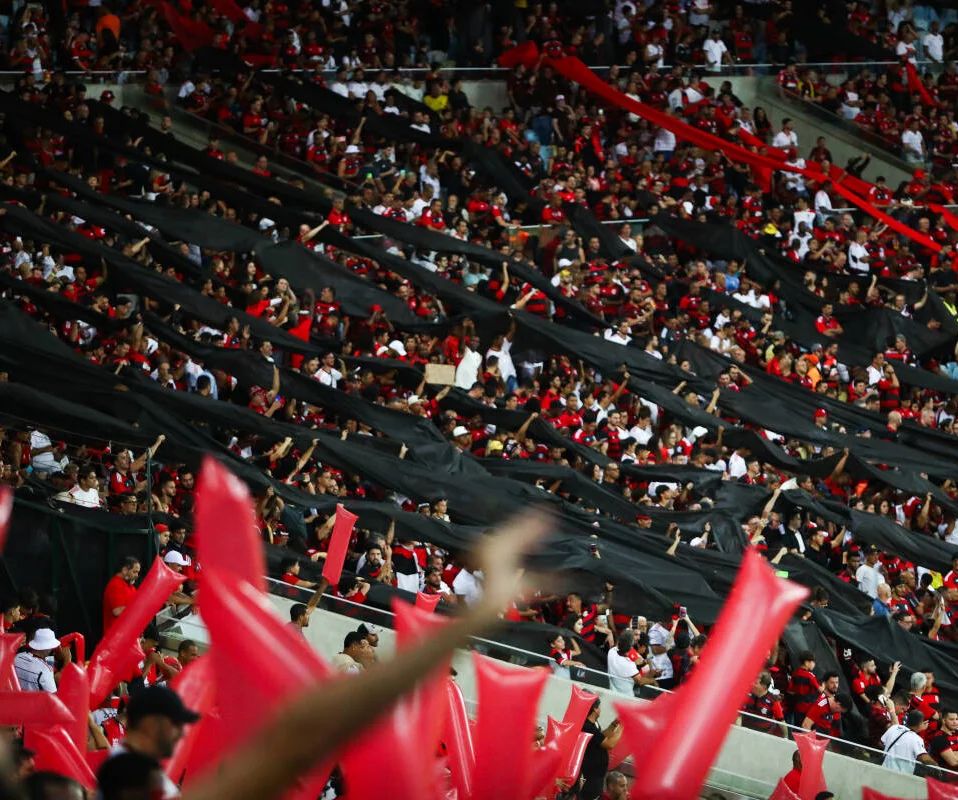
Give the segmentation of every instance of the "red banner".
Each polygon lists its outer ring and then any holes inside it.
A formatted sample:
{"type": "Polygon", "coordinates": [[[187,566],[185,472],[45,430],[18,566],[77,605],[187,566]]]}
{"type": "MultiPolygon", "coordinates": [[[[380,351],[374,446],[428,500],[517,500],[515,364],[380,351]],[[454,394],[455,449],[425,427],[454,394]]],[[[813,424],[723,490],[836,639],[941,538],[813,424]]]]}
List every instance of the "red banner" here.
{"type": "MultiPolygon", "coordinates": [[[[605,82],[577,58],[566,56],[560,58],[540,57],[534,44],[526,43],[500,56],[500,63],[507,67],[522,63],[534,68],[540,63],[550,66],[566,78],[578,84],[607,103],[640,116],[655,125],[670,131],[678,138],[708,150],[722,152],[731,160],[746,164],[764,173],[769,178],[768,169],[795,172],[814,182],[819,182],[825,177],[817,163],[809,165],[802,169],[783,163],[784,152],[775,148],[778,157],[763,156],[735,143],[699,129],[663,111],[632,99],[605,82]]],[[[936,242],[892,218],[844,185],[844,177],[832,184],[839,194],[863,212],[933,252],[938,252],[941,248],[936,242]]],[[[769,151],[768,146],[746,133],[742,139],[769,151]]]]}

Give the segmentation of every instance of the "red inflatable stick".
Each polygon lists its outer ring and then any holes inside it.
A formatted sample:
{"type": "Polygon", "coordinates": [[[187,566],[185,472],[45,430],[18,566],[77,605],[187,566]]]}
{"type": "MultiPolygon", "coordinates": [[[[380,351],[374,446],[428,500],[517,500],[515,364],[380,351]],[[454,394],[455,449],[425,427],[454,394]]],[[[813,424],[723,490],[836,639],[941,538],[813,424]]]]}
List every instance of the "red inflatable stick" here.
{"type": "MultiPolygon", "coordinates": [[[[397,703],[389,713],[348,747],[341,760],[345,783],[356,797],[389,797],[393,800],[437,800],[440,794],[439,776],[435,768],[435,754],[439,745],[443,719],[445,679],[448,674],[448,663],[440,663],[416,689],[397,703]],[[376,764],[376,769],[370,769],[369,764],[376,764]]],[[[446,621],[408,603],[396,601],[393,605],[397,636],[397,649],[406,650],[414,647],[436,627],[446,621]]]]}
{"type": "Polygon", "coordinates": [[[13,691],[20,691],[21,688],[13,666],[15,657],[24,638],[24,634],[10,634],[2,633],[0,637],[0,692],[13,691]]]}
{"type": "Polygon", "coordinates": [[[583,690],[577,685],[573,684],[572,689],[566,710],[563,716],[563,722],[571,723],[575,729],[580,731],[597,696],[590,692],[583,690]]]}
{"type": "Polygon", "coordinates": [[[807,733],[795,733],[794,738],[801,758],[802,768],[799,792],[800,800],[813,800],[821,792],[826,791],[826,785],[822,767],[824,756],[830,740],[826,738],[818,737],[814,730],[807,733]]]}
{"type": "Polygon", "coordinates": [[[782,778],[775,787],[768,800],[800,800],[799,796],[786,785],[782,778]]]}
{"type": "Polygon", "coordinates": [[[204,569],[215,569],[232,574],[262,590],[266,590],[265,577],[267,570],[264,561],[262,543],[257,533],[250,495],[245,485],[224,466],[210,456],[203,460],[196,500],[197,557],[204,569]]]}
{"type": "Polygon", "coordinates": [[[688,681],[678,692],[643,706],[615,703],[630,751],[641,756],[635,760],[636,778],[632,797],[644,800],[683,800],[697,796],[738,712],[739,698],[745,695],[785,623],[808,592],[804,587],[779,579],[756,551],[750,549],[745,555],[735,584],[724,606],[701,660],[688,681]],[[751,610],[764,609],[757,629],[751,610]],[[710,709],[707,715],[702,714],[703,707],[710,709]]]}
{"type": "Polygon", "coordinates": [[[609,752],[609,769],[617,769],[631,753],[628,740],[623,736],[615,746],[609,752]]]}
{"type": "Polygon", "coordinates": [[[89,700],[90,691],[88,675],[84,668],[75,663],[70,663],[65,666],[61,672],[57,695],[75,719],[72,724],[63,726],[81,754],[87,751],[89,700]]]}
{"type": "Polygon", "coordinates": [[[322,574],[329,582],[331,586],[336,586],[340,579],[348,547],[354,526],[358,517],[345,509],[340,503],[336,505],[335,520],[328,551],[322,574]]]}
{"type": "Polygon", "coordinates": [[[441,599],[441,595],[436,594],[434,595],[426,594],[422,592],[417,592],[415,603],[416,607],[428,612],[434,612],[441,599]]]}
{"type": "Polygon", "coordinates": [[[179,695],[185,706],[200,714],[201,721],[187,729],[177,744],[172,756],[165,765],[166,772],[175,783],[180,783],[190,757],[193,752],[202,729],[202,724],[212,708],[215,697],[215,690],[211,656],[204,655],[191,663],[172,680],[171,686],[179,695]]]}
{"type": "Polygon", "coordinates": [[[61,646],[67,647],[73,645],[73,662],[79,664],[86,664],[85,636],[78,632],[71,632],[60,637],[61,646]]]}
{"type": "Polygon", "coordinates": [[[62,701],[54,693],[16,691],[0,695],[0,725],[46,728],[53,726],[67,727],[73,724],[74,716],[62,701]]]}
{"type": "Polygon", "coordinates": [[[0,487],[0,553],[3,552],[5,544],[13,507],[13,501],[14,495],[12,490],[7,485],[0,487]]]}
{"type": "Polygon", "coordinates": [[[904,800],[903,798],[899,798],[881,793],[873,789],[866,787],[862,788],[861,800],[904,800]]]}
{"type": "Polygon", "coordinates": [[[532,742],[539,699],[549,673],[544,670],[522,670],[506,666],[485,657],[474,654],[479,706],[474,736],[476,757],[473,796],[477,798],[495,798],[499,800],[527,800],[532,790],[532,742]]]}
{"type": "Polygon", "coordinates": [[[457,794],[457,798],[468,800],[473,796],[472,786],[475,764],[475,753],[471,727],[461,689],[451,678],[447,678],[445,683],[446,695],[446,712],[444,720],[445,724],[442,738],[446,747],[448,764],[451,775],[451,780],[457,794]]]}
{"type": "MultiPolygon", "coordinates": [[[[526,796],[537,798],[545,797],[554,798],[556,789],[556,778],[562,766],[562,758],[559,748],[559,741],[547,741],[543,747],[532,750],[529,773],[529,789],[526,796]]],[[[527,746],[531,748],[531,743],[527,746]]],[[[479,800],[478,795],[475,800],[479,800]]]]}
{"type": "Polygon", "coordinates": [[[88,789],[93,789],[96,784],[94,773],[88,764],[84,753],[79,750],[64,727],[57,725],[45,729],[27,728],[24,740],[25,746],[35,751],[35,762],[37,771],[51,771],[72,778],[88,789]]]}
{"type": "Polygon", "coordinates": [[[958,800],[958,785],[945,783],[929,777],[926,779],[928,796],[926,800],[958,800]]]}
{"type": "Polygon", "coordinates": [[[96,708],[116,685],[144,658],[139,643],[139,638],[149,622],[164,605],[172,592],[185,581],[185,576],[175,573],[158,556],[129,606],[119,617],[99,644],[92,656],[89,666],[90,684],[90,708],[96,708]]]}
{"type": "Polygon", "coordinates": [[[584,733],[580,731],[577,736],[569,753],[564,764],[560,766],[559,777],[566,785],[571,785],[580,773],[585,752],[589,742],[592,738],[592,734],[584,733]]]}

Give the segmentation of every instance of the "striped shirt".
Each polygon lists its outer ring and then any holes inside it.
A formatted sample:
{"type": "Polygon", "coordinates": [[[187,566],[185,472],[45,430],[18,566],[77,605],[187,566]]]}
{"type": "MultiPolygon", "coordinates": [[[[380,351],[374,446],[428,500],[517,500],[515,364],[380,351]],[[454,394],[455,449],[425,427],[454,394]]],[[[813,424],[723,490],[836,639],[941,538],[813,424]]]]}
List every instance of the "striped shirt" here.
{"type": "Polygon", "coordinates": [[[47,663],[28,650],[17,654],[14,661],[14,667],[18,680],[23,691],[44,691],[53,693],[57,691],[53,670],[47,663]]]}

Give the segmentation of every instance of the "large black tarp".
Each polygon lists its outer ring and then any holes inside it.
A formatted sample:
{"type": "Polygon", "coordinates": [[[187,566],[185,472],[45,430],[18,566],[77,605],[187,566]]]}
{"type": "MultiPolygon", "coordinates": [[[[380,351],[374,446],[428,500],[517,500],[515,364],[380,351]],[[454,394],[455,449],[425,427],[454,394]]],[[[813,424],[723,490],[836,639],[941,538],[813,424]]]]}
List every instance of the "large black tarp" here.
{"type": "MultiPolygon", "coordinates": [[[[165,457],[194,465],[210,451],[257,491],[271,484],[301,518],[303,509],[331,510],[339,498],[306,494],[239,459],[223,445],[216,432],[242,431],[270,444],[289,435],[300,448],[316,439],[319,459],[386,490],[383,499],[347,499],[363,526],[381,530],[393,519],[400,534],[435,543],[454,552],[465,550],[493,523],[531,504],[545,505],[554,514],[556,533],[530,563],[535,570],[562,577],[562,585],[592,591],[610,578],[623,605],[662,617],[681,603],[704,625],[713,622],[731,586],[745,543],[741,523],[768,502],[766,490],[722,480],[721,474],[687,466],[622,467],[635,480],[689,483],[712,501],[701,509],[675,512],[636,505],[590,479],[591,467],[608,464],[608,456],[564,437],[541,418],[527,428],[535,441],[562,448],[575,467],[474,458],[449,444],[434,423],[320,384],[282,365],[284,353],[318,353],[338,346],[332,341],[303,342],[286,331],[222,305],[199,291],[207,266],[184,258],[167,240],[178,239],[202,247],[254,255],[273,277],[285,277],[299,290],[333,286],[347,314],[364,317],[373,303],[385,307],[398,331],[444,331],[457,315],[470,315],[486,338],[511,324],[503,306],[371,241],[325,229],[321,241],[378,263],[443,301],[448,318],[425,323],[389,292],[293,242],[274,243],[252,229],[203,213],[96,193],[68,174],[42,171],[52,190],[40,193],[0,186],[0,196],[26,206],[6,205],[1,228],[78,254],[91,265],[107,264],[109,292],[133,292],[145,302],[142,318],[150,334],[190,357],[236,378],[241,390],[270,384],[274,366],[254,351],[231,350],[196,341],[183,321],[223,328],[231,315],[278,348],[282,395],[321,408],[340,423],[353,418],[369,426],[375,435],[347,437],[264,417],[241,405],[163,389],[135,370],[108,371],[87,362],[10,304],[0,304],[0,364],[15,382],[0,385],[0,415],[11,421],[143,447],[163,432],[165,457]],[[172,279],[45,217],[51,209],[87,219],[129,243],[143,235],[142,222],[154,228],[148,248],[156,263],[175,267],[182,280],[172,279]],[[456,525],[399,510],[391,495],[424,501],[448,499],[456,525]],[[717,549],[690,548],[686,542],[709,523],[717,549]],[[667,528],[679,523],[684,539],[675,556],[667,555],[667,528]],[[650,530],[633,524],[640,511],[653,518],[650,530]],[[54,187],[67,187],[75,196],[61,196],[54,187]],[[557,482],[556,495],[541,489],[557,482]]],[[[723,427],[723,440],[791,473],[830,476],[845,447],[849,474],[919,496],[930,490],[941,505],[956,510],[937,482],[958,472],[952,437],[907,423],[893,442],[882,438],[882,417],[808,392],[746,367],[754,383],[742,392],[721,392],[718,409],[743,423],[728,423],[672,392],[681,381],[707,399],[728,360],[687,340],[678,350],[693,372],[601,338],[603,324],[578,304],[561,298],[533,263],[510,264],[515,279],[539,287],[567,313],[561,324],[522,311],[512,314],[523,348],[580,359],[610,378],[629,371],[628,389],[687,426],[703,426],[711,438],[723,427]],[[761,428],[837,451],[827,456],[799,460],[764,437],[761,428]],[[849,433],[815,428],[812,411],[822,405],[849,433]]],[[[104,107],[108,137],[2,94],[0,108],[24,122],[59,131],[76,142],[152,165],[236,208],[244,221],[267,215],[294,234],[300,223],[314,224],[331,204],[328,193],[259,176],[220,161],[104,107]]],[[[656,225],[714,258],[744,258],[751,275],[776,288],[786,310],[775,321],[799,342],[809,342],[820,302],[801,287],[797,269],[728,226],[684,222],[659,214],[656,225]]],[[[888,660],[912,642],[868,619],[869,600],[810,561],[787,555],[779,567],[801,584],[828,588],[833,610],[815,614],[815,629],[888,660]]],[[[779,500],[778,511],[798,506],[825,520],[847,525],[857,539],[929,567],[945,569],[958,548],[900,527],[894,522],[794,491],[779,500]]],[[[905,333],[913,350],[928,355],[954,344],[953,324],[938,332],[888,311],[840,309],[847,333],[840,342],[843,357],[866,360],[893,333],[905,333]]],[[[455,252],[495,270],[501,261],[499,252],[352,208],[354,221],[411,251],[455,252]]],[[[29,301],[50,321],[82,320],[104,331],[117,331],[132,321],[104,319],[88,308],[4,276],[0,289],[29,301]]],[[[508,432],[521,428],[529,413],[485,405],[454,389],[441,406],[508,432]]],[[[461,141],[458,151],[511,196],[528,190],[512,166],[484,147],[461,141]]],[[[909,665],[933,664],[942,687],[958,691],[956,649],[920,641],[909,665]]],[[[614,233],[578,207],[569,207],[570,222],[582,235],[596,234],[610,259],[627,255],[614,233]]],[[[349,359],[350,366],[392,372],[409,389],[418,385],[423,373],[409,364],[366,358],[349,359]]],[[[439,137],[421,136],[402,119],[368,120],[384,136],[432,147],[439,137]]],[[[317,109],[359,113],[321,89],[282,84],[317,109]]],[[[958,383],[918,368],[901,368],[904,384],[951,393],[958,383]]],[[[540,652],[542,631],[519,626],[511,634],[540,652]]],[[[887,287],[916,299],[920,287],[890,282],[887,287]]],[[[656,271],[638,256],[640,270],[656,271]]]]}

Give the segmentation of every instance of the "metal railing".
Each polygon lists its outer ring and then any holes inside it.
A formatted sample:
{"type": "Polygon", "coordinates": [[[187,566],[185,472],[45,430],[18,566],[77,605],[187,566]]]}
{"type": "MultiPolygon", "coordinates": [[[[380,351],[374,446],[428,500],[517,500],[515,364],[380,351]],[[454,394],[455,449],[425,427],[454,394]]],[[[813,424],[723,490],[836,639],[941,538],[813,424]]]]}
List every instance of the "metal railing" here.
{"type": "MultiPolygon", "coordinates": [[[[547,655],[484,637],[471,637],[470,649],[520,666],[533,667],[547,666],[552,668],[554,661],[547,655]],[[509,658],[500,658],[501,653],[509,654],[509,658]]],[[[338,614],[333,606],[340,605],[353,611],[348,616],[392,630],[395,615],[389,611],[328,594],[323,594],[323,608],[338,614]]],[[[819,736],[830,740],[829,751],[865,761],[877,766],[881,765],[885,756],[883,751],[870,746],[842,738],[819,734],[819,736]]],[[[584,666],[569,668],[571,680],[616,691],[611,687],[609,672],[584,666]]],[[[289,599],[292,593],[300,593],[305,600],[313,594],[312,590],[303,589],[268,576],[267,581],[271,592],[289,599]]],[[[922,770],[940,780],[952,782],[958,776],[958,771],[922,765],[922,770]]],[[[633,699],[650,701],[663,694],[671,694],[672,690],[654,686],[643,686],[639,696],[632,695],[633,699]]],[[[787,738],[808,732],[801,727],[781,722],[787,738]]],[[[765,726],[771,721],[766,717],[739,711],[740,719],[751,719],[765,726]]],[[[742,726],[759,733],[764,732],[743,724],[742,726]]],[[[560,678],[564,674],[553,671],[560,678]]],[[[629,699],[628,694],[620,694],[624,698],[629,699]]]]}

